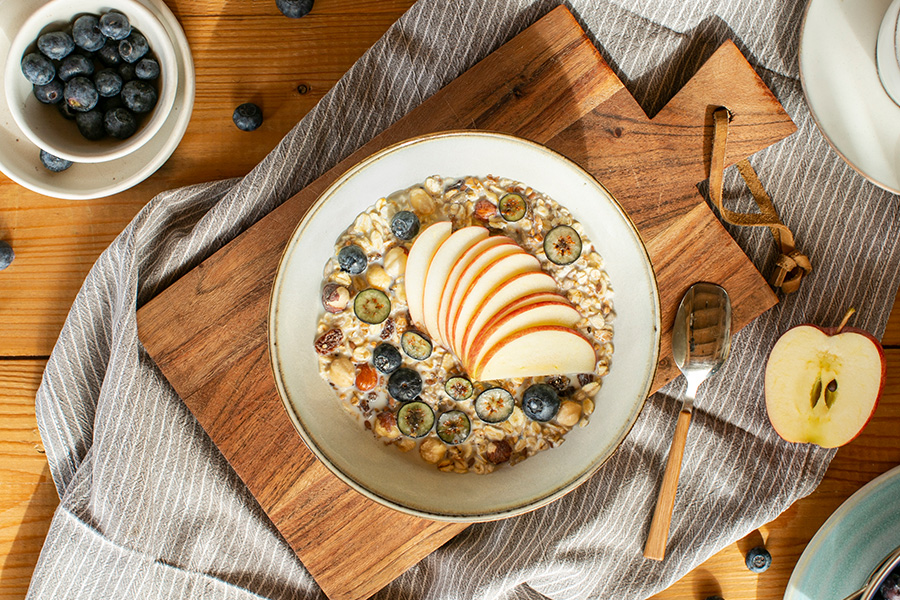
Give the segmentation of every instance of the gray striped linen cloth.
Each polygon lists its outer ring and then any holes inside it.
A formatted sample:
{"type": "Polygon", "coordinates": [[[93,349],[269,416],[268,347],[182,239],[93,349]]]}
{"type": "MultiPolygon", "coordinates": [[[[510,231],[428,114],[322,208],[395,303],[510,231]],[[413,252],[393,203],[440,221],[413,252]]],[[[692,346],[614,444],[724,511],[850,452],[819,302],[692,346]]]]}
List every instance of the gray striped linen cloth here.
{"type": "MultiPolygon", "coordinates": [[[[323,594],[142,348],[137,335],[134,309],[383,129],[559,3],[547,0],[422,0],[414,5],[247,177],[166,192],[153,199],[98,260],[85,281],[49,361],[36,400],[39,427],[60,501],[30,587],[29,598],[313,598],[323,594]]],[[[652,397],[618,453],[586,485],[551,505],[519,518],[472,526],[390,584],[378,598],[644,598],[672,583],[718,550],[774,518],[819,483],[834,452],[783,442],[771,429],[764,410],[763,377],[766,356],[775,339],[790,326],[803,322],[836,323],[849,305],[860,309],[854,324],[882,335],[898,283],[898,208],[894,197],[869,183],[842,162],[815,127],[802,97],[797,61],[803,1],[573,0],[568,5],[629,89],[652,116],[723,41],[733,38],[800,128],[796,134],[751,158],[797,242],[818,267],[800,290],[736,335],[729,364],[701,390],[688,440],[666,561],[644,561],[641,553],[679,407],[682,378],[652,397]]],[[[730,233],[765,274],[775,258],[769,231],[733,228],[730,233]]],[[[730,169],[725,191],[731,206],[747,211],[753,204],[730,169]]]]}

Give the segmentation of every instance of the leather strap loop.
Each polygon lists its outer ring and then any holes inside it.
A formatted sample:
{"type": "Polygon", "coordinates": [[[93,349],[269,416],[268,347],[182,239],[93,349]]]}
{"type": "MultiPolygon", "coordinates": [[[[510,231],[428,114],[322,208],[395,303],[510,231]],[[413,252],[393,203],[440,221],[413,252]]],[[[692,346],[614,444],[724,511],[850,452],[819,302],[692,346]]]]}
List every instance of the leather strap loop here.
{"type": "Polygon", "coordinates": [[[710,167],[710,196],[724,221],[734,225],[769,228],[780,253],[776,261],[771,285],[786,294],[794,293],[799,289],[802,279],[812,271],[812,265],[809,258],[796,249],[793,234],[788,227],[781,222],[773,203],[763,187],[755,171],[746,158],[738,162],[737,167],[759,208],[759,213],[744,213],[732,211],[723,206],[723,190],[728,124],[731,119],[731,113],[726,107],[720,107],[713,112],[714,134],[710,167]]]}

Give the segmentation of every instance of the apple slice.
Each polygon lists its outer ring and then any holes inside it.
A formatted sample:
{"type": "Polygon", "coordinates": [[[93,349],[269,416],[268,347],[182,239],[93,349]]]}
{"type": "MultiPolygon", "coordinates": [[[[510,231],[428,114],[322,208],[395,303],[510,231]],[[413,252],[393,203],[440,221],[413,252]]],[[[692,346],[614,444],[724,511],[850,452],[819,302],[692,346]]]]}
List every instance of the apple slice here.
{"type": "Polygon", "coordinates": [[[438,321],[440,299],[447,283],[450,272],[467,250],[478,242],[487,238],[489,234],[488,228],[480,226],[470,226],[458,230],[445,239],[433,256],[426,275],[423,296],[423,319],[425,328],[432,338],[446,346],[439,334],[438,321]]]}
{"type": "Polygon", "coordinates": [[[574,329],[558,326],[537,326],[515,332],[501,340],[485,353],[481,362],[468,371],[474,380],[491,380],[549,375],[594,372],[597,357],[590,341],[574,329]]]}
{"type": "MultiPolygon", "coordinates": [[[[480,257],[490,249],[502,245],[507,246],[508,253],[512,252],[510,245],[514,244],[513,240],[505,236],[492,236],[478,242],[465,251],[448,275],[446,284],[441,294],[441,298],[438,305],[438,333],[441,339],[447,341],[446,324],[451,298],[461,277],[471,263],[480,257]]],[[[503,255],[506,251],[502,251],[499,255],[503,255]]]]}
{"type": "Polygon", "coordinates": [[[854,328],[845,328],[851,309],[838,328],[822,328],[812,325],[801,325],[792,328],[779,338],[772,350],[767,363],[765,377],[765,394],[767,413],[772,426],[781,437],[790,442],[810,442],[826,448],[843,446],[859,435],[877,407],[884,384],[886,369],[884,353],[880,343],[870,333],[854,328]]]}
{"type": "Polygon", "coordinates": [[[526,305],[514,310],[506,312],[504,316],[491,320],[474,338],[470,347],[466,352],[465,364],[470,365],[478,364],[482,359],[484,354],[498,342],[519,331],[543,325],[556,325],[566,327],[574,327],[581,318],[580,314],[573,306],[563,299],[553,299],[526,305]]]}
{"type": "MultiPolygon", "coordinates": [[[[470,323],[472,317],[479,306],[488,298],[493,296],[498,288],[506,281],[520,274],[530,272],[540,272],[540,264],[537,258],[520,248],[520,252],[505,256],[487,266],[482,272],[478,273],[460,297],[461,301],[453,319],[453,328],[448,330],[450,334],[448,341],[453,349],[457,356],[461,356],[461,348],[458,343],[462,340],[463,333],[470,323]]],[[[522,294],[516,294],[511,300],[522,294]]]]}
{"type": "Polygon", "coordinates": [[[483,299],[466,318],[467,322],[461,324],[461,329],[454,332],[459,336],[454,343],[458,348],[458,355],[463,361],[468,354],[471,343],[489,321],[501,312],[506,310],[520,300],[541,293],[557,292],[558,288],[555,280],[548,273],[541,271],[534,271],[520,274],[512,277],[505,281],[483,299]]]}
{"type": "Polygon", "coordinates": [[[426,275],[432,259],[441,244],[451,235],[452,225],[451,221],[440,221],[431,225],[419,233],[410,250],[407,260],[404,279],[406,289],[407,303],[412,322],[419,325],[423,325],[423,300],[426,275]]]}

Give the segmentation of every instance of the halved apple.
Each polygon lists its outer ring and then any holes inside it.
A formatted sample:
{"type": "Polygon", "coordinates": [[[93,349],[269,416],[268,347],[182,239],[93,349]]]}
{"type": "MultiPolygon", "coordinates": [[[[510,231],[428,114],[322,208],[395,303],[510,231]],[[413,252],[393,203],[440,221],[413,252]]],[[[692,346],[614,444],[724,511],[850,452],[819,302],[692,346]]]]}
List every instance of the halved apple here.
{"type": "Polygon", "coordinates": [[[839,328],[823,328],[813,325],[801,325],[792,328],[779,338],[772,350],[767,363],[765,377],[765,395],[767,412],[772,426],[781,437],[790,442],[810,442],[826,448],[842,446],[850,442],[862,431],[877,407],[884,384],[886,367],[883,350],[880,343],[869,332],[844,326],[851,313],[847,314],[839,328]]]}
{"type": "Polygon", "coordinates": [[[560,326],[537,326],[516,332],[501,340],[483,355],[482,361],[469,371],[470,376],[477,380],[493,380],[520,377],[578,373],[589,373],[595,369],[596,357],[594,349],[590,341],[574,329],[560,326]]]}
{"type": "Polygon", "coordinates": [[[432,258],[426,274],[423,295],[423,311],[422,316],[426,330],[433,339],[446,346],[439,333],[438,320],[440,299],[447,282],[450,272],[467,250],[478,242],[487,238],[489,234],[488,228],[477,226],[470,226],[457,230],[443,241],[432,258]]]}
{"type": "Polygon", "coordinates": [[[423,304],[425,280],[432,258],[442,243],[452,234],[452,223],[448,221],[440,221],[431,225],[419,233],[409,252],[404,277],[407,301],[410,317],[413,323],[423,326],[423,304]]]}
{"type": "Polygon", "coordinates": [[[470,347],[466,352],[465,364],[478,364],[482,359],[484,354],[498,342],[521,330],[528,329],[543,325],[556,325],[566,327],[574,327],[581,317],[578,311],[564,299],[547,300],[523,306],[507,313],[498,319],[492,319],[474,338],[470,347]]]}

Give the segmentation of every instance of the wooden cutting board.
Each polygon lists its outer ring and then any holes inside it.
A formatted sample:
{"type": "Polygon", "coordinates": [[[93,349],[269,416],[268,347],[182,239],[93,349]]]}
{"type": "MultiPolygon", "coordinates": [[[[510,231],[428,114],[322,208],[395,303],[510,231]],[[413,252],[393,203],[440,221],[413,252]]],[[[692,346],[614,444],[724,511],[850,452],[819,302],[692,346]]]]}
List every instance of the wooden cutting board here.
{"type": "Polygon", "coordinates": [[[470,128],[507,132],[543,143],[579,163],[603,182],[629,213],[647,244],[660,289],[663,331],[656,390],[678,374],[669,352],[669,333],[680,296],[691,283],[702,280],[723,284],[734,302],[734,329],[739,329],[778,301],[764,280],[721,225],[697,192],[697,183],[707,178],[713,108],[727,105],[735,115],[729,129],[728,161],[729,165],[795,132],[793,123],[732,42],[724,44],[652,121],[648,118],[564,6],[558,7],[444,88],[165,290],[138,311],[139,336],[149,353],[327,595],[333,599],[366,599],[465,527],[406,516],[368,500],[343,484],[313,457],[293,429],[275,388],[267,351],[266,324],[270,290],[282,252],[294,228],[322,191],[346,170],[375,151],[415,135],[451,129],[470,128]]]}

